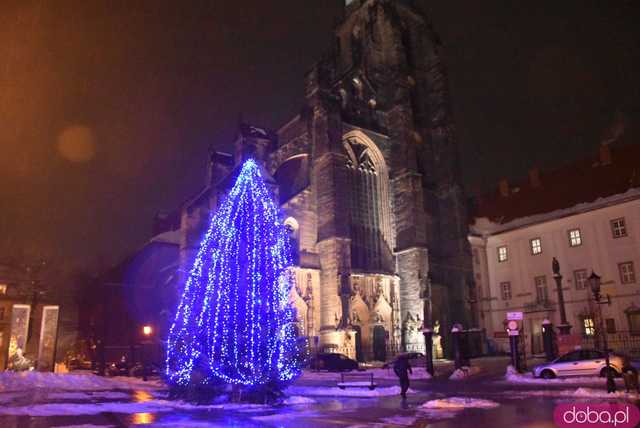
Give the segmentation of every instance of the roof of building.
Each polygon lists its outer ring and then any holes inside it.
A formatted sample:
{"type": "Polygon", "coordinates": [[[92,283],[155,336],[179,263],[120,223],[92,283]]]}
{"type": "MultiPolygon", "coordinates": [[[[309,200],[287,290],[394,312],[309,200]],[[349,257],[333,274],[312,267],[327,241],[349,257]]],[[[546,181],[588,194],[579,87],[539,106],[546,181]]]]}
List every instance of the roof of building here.
{"type": "Polygon", "coordinates": [[[476,199],[474,214],[475,219],[485,218],[495,223],[504,224],[525,217],[529,217],[564,209],[625,193],[631,189],[640,187],[640,144],[630,144],[618,147],[602,146],[599,155],[593,155],[552,171],[544,172],[531,171],[529,178],[511,185],[504,182],[493,191],[476,199]]]}

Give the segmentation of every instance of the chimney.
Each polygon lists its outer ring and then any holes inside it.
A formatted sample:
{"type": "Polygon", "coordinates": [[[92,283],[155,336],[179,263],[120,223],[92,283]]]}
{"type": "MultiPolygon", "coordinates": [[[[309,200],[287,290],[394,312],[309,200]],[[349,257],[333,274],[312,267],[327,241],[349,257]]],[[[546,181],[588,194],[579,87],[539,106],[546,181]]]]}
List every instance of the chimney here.
{"type": "Polygon", "coordinates": [[[601,144],[599,157],[600,163],[601,166],[610,165],[612,162],[611,150],[608,144],[601,144]]]}
{"type": "Polygon", "coordinates": [[[534,167],[529,170],[529,178],[530,186],[535,189],[542,187],[542,184],[540,176],[540,171],[538,167],[534,167]]]}
{"type": "Polygon", "coordinates": [[[499,181],[499,186],[498,186],[500,194],[504,197],[508,197],[510,193],[509,184],[507,179],[505,178],[504,178],[499,181]]]}

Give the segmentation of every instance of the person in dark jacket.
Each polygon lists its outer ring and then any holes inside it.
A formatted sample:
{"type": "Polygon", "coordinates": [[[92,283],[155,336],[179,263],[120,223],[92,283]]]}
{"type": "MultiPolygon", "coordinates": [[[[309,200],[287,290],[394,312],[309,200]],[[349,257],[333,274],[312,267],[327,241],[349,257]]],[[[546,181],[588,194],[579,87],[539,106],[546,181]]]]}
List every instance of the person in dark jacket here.
{"type": "Polygon", "coordinates": [[[393,368],[395,373],[398,377],[400,382],[401,390],[401,396],[406,399],[406,393],[409,388],[410,382],[409,377],[409,373],[413,373],[411,367],[407,358],[398,358],[394,363],[393,368]]]}

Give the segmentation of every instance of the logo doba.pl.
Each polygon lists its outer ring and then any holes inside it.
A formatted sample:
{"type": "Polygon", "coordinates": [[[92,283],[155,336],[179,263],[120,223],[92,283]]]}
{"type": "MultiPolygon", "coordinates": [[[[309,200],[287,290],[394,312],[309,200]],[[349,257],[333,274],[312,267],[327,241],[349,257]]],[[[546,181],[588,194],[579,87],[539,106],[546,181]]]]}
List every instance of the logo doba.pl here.
{"type": "Polygon", "coordinates": [[[554,420],[557,426],[563,428],[575,428],[580,427],[587,428],[632,428],[637,426],[640,421],[640,410],[634,405],[630,403],[605,403],[601,404],[587,403],[569,403],[558,405],[554,411],[554,420]]]}

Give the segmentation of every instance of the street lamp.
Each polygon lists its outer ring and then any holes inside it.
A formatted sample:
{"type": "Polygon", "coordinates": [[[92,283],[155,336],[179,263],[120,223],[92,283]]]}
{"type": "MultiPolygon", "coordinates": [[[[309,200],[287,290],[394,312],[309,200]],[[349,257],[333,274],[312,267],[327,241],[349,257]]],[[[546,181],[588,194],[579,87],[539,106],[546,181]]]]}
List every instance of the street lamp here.
{"type": "Polygon", "coordinates": [[[144,325],[146,326],[143,326],[143,334],[145,337],[149,337],[152,333],[152,327],[148,325],[144,325]]]}
{"type": "Polygon", "coordinates": [[[148,347],[149,339],[153,332],[153,328],[149,325],[144,325],[142,328],[142,332],[145,339],[141,345],[142,363],[143,381],[147,381],[148,378],[147,373],[147,355],[148,347]]]}
{"type": "Polygon", "coordinates": [[[606,295],[606,300],[601,297],[601,277],[592,271],[592,273],[589,278],[589,284],[595,301],[598,306],[600,322],[598,327],[602,334],[605,351],[606,376],[607,380],[607,393],[616,393],[616,388],[612,370],[610,366],[609,350],[608,348],[607,333],[603,327],[603,322],[601,305],[606,304],[610,305],[611,301],[610,296],[606,295]]]}

